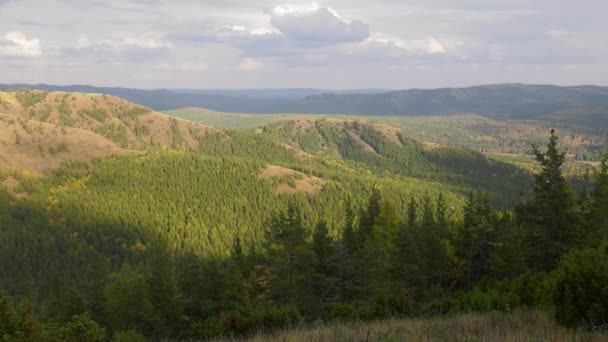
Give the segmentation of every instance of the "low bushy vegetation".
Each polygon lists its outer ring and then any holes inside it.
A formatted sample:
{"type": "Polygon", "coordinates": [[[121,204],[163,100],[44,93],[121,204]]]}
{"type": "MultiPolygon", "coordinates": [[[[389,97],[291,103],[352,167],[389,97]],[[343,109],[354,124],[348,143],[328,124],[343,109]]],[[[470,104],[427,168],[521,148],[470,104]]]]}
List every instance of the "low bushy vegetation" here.
{"type": "Polygon", "coordinates": [[[48,94],[49,93],[45,91],[33,90],[25,89],[27,90],[20,90],[15,92],[15,96],[19,102],[23,107],[30,107],[40,102],[45,99],[48,94]]]}

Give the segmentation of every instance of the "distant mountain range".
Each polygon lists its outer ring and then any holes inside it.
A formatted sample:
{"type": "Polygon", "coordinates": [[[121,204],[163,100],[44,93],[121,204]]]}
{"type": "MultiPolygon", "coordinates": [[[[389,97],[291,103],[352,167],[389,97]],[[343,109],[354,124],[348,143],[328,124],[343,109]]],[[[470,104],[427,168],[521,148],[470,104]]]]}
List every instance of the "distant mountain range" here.
{"type": "Polygon", "coordinates": [[[331,91],[316,89],[268,89],[236,90],[146,90],[123,88],[109,88],[80,85],[65,86],[45,85],[9,84],[0,86],[0,90],[28,88],[55,91],[100,93],[117,96],[142,105],[161,111],[193,106],[226,112],[259,113],[342,114],[375,116],[400,116],[445,115],[465,113],[472,113],[495,119],[516,120],[542,120],[554,123],[595,127],[608,127],[608,87],[592,86],[567,86],[512,84],[485,85],[462,88],[416,89],[393,91],[378,89],[331,91]]]}

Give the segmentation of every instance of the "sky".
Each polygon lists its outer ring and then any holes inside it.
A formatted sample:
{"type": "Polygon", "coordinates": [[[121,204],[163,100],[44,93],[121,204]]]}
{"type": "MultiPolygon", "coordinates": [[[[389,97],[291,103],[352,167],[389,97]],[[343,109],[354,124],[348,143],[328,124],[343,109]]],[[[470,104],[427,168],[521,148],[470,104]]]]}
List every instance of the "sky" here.
{"type": "Polygon", "coordinates": [[[192,0],[0,0],[0,83],[83,84],[151,89],[164,88],[216,89],[221,88],[292,88],[353,89],[372,88],[395,89],[451,87],[512,82],[567,85],[591,84],[608,85],[608,0],[321,0],[314,2],[219,0],[196,1],[192,0]]]}

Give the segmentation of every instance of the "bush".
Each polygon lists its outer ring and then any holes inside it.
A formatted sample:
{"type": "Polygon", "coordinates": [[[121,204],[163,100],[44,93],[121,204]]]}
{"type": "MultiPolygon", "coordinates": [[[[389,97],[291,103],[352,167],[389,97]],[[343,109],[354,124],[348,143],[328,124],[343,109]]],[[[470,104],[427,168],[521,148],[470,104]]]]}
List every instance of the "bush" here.
{"type": "Polygon", "coordinates": [[[32,106],[41,101],[47,96],[48,92],[44,91],[33,90],[25,89],[26,90],[21,90],[15,93],[15,97],[20,103],[24,107],[28,107],[32,106]]]}
{"type": "Polygon", "coordinates": [[[244,313],[239,312],[229,313],[223,313],[218,316],[198,321],[190,325],[189,337],[196,339],[212,339],[227,335],[244,335],[262,331],[269,331],[277,329],[284,329],[292,327],[299,322],[301,318],[299,313],[295,309],[287,307],[272,307],[244,313]]]}
{"type": "Polygon", "coordinates": [[[76,342],[85,341],[89,342],[104,341],[106,340],[106,334],[105,329],[101,327],[94,321],[90,319],[87,313],[79,315],[73,316],[71,321],[64,326],[60,331],[59,335],[59,339],[63,341],[72,341],[76,342]]]}
{"type": "Polygon", "coordinates": [[[323,318],[327,321],[331,321],[335,320],[342,321],[351,321],[356,319],[356,308],[352,304],[342,303],[333,303],[324,305],[323,312],[323,318]]]}
{"type": "Polygon", "coordinates": [[[227,332],[226,322],[220,318],[208,318],[210,319],[201,320],[194,323],[190,327],[190,337],[195,338],[210,339],[219,337],[223,335],[227,332]]]}
{"type": "Polygon", "coordinates": [[[481,312],[497,310],[502,311],[508,311],[513,308],[520,306],[535,307],[547,307],[553,304],[552,300],[548,297],[552,293],[554,278],[553,274],[541,273],[537,274],[523,274],[515,278],[497,281],[491,281],[483,282],[479,284],[469,292],[462,293],[454,297],[453,311],[477,311],[481,312]]]}
{"type": "Polygon", "coordinates": [[[581,325],[592,327],[608,325],[608,243],[604,243],[601,248],[588,248],[571,252],[561,261],[555,272],[555,284],[553,292],[553,296],[556,312],[556,319],[560,324],[571,327],[581,325]]]}
{"type": "Polygon", "coordinates": [[[146,342],[147,340],[145,336],[138,332],[134,330],[130,330],[126,331],[122,331],[115,333],[112,339],[112,342],[146,342]]]}
{"type": "Polygon", "coordinates": [[[245,317],[243,329],[249,332],[260,330],[264,330],[290,328],[300,321],[301,318],[299,313],[296,309],[288,307],[274,307],[252,312],[253,313],[245,317]]]}

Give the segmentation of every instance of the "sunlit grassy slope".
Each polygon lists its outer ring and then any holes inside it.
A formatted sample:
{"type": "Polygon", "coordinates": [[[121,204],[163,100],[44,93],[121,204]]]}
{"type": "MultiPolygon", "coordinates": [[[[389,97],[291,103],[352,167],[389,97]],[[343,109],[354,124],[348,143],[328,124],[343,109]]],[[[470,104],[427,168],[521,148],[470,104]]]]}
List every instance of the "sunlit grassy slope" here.
{"type": "Polygon", "coordinates": [[[327,325],[321,324],[317,326],[296,328],[291,330],[268,334],[261,332],[249,339],[251,341],[424,341],[604,341],[608,340],[608,332],[592,332],[580,330],[571,330],[558,326],[550,314],[546,312],[536,311],[518,311],[508,313],[462,314],[457,316],[444,318],[410,319],[396,319],[371,322],[337,323],[327,325]]]}

